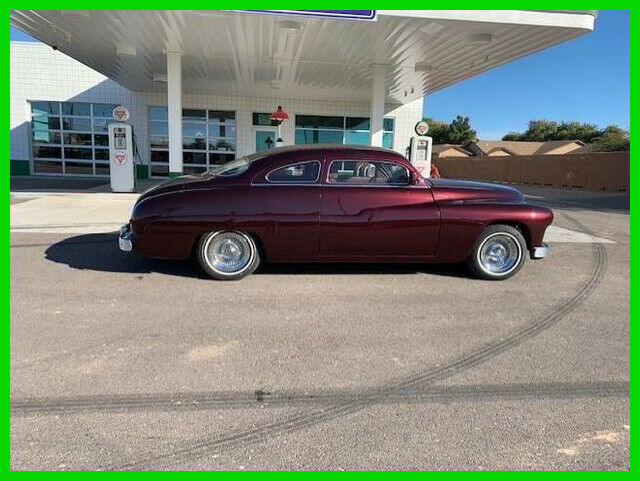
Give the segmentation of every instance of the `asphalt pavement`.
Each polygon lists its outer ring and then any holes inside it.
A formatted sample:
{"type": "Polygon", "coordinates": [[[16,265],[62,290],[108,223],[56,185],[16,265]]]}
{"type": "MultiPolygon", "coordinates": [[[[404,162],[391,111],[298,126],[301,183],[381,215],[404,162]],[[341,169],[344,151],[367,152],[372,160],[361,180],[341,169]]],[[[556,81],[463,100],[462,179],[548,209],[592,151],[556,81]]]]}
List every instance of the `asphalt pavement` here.
{"type": "Polygon", "coordinates": [[[130,198],[95,194],[89,208],[105,214],[91,226],[82,220],[88,209],[68,218],[60,212],[67,200],[40,193],[12,195],[10,266],[11,469],[81,469],[475,469],[629,469],[630,443],[629,382],[629,196],[523,187],[531,202],[552,206],[556,215],[550,235],[551,255],[542,261],[528,261],[516,277],[500,283],[471,279],[464,266],[376,265],[269,265],[240,282],[216,282],[205,277],[194,263],[151,260],[120,252],[110,227],[130,198]]]}

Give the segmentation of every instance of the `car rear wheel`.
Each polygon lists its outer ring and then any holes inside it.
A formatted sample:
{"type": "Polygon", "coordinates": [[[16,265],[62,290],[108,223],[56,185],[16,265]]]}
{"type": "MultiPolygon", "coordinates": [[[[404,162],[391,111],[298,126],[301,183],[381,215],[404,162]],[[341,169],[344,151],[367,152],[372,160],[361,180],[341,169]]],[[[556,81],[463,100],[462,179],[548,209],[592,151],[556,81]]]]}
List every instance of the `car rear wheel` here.
{"type": "Polygon", "coordinates": [[[509,278],[519,271],[525,261],[527,249],[525,240],[521,232],[514,227],[507,225],[491,225],[484,229],[476,241],[469,257],[468,262],[471,271],[478,277],[491,280],[499,280],[509,278]]]}
{"type": "Polygon", "coordinates": [[[260,256],[255,241],[247,234],[235,231],[218,231],[206,234],[200,239],[198,247],[198,260],[201,266],[212,278],[220,280],[235,280],[240,279],[254,272],[260,262],[260,256]]]}

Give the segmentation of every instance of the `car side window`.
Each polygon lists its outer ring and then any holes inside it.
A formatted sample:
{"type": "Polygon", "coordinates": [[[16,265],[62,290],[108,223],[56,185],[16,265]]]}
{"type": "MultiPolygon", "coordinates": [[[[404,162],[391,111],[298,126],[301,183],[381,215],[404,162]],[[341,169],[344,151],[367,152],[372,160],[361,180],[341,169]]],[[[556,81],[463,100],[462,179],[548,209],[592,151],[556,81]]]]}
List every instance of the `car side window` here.
{"type": "Polygon", "coordinates": [[[392,186],[401,186],[408,185],[410,178],[408,170],[403,166],[398,164],[387,162],[336,160],[331,163],[328,175],[328,182],[332,184],[353,185],[392,186]]]}
{"type": "Polygon", "coordinates": [[[266,177],[266,180],[271,183],[289,183],[293,184],[304,183],[314,183],[318,180],[320,171],[320,161],[307,161],[303,162],[297,163],[278,168],[269,172],[266,177]]]}

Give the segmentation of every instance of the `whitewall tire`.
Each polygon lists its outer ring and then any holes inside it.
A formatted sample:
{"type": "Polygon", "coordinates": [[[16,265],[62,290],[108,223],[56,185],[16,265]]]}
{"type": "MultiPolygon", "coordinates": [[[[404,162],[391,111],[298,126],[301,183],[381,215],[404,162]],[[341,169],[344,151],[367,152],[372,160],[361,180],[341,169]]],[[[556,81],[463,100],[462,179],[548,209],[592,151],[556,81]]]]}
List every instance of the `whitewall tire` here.
{"type": "Polygon", "coordinates": [[[208,233],[202,236],[198,244],[197,255],[198,261],[205,272],[215,279],[222,280],[235,280],[240,279],[254,272],[260,263],[260,255],[254,239],[246,233],[235,231],[218,231],[208,233]]]}
{"type": "Polygon", "coordinates": [[[484,229],[476,241],[469,257],[468,262],[471,271],[478,277],[491,280],[499,280],[506,279],[516,274],[525,262],[527,251],[526,242],[522,234],[517,228],[507,225],[491,225],[484,229]]]}

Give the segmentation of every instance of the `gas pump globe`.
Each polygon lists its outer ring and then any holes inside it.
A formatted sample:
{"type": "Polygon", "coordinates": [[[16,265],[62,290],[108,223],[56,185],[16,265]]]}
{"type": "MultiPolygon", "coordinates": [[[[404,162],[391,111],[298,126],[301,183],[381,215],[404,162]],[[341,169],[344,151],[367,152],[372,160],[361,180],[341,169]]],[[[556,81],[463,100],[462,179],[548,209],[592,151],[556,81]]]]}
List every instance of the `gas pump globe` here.
{"type": "Polygon", "coordinates": [[[283,110],[281,106],[277,106],[279,107],[271,114],[270,120],[277,122],[277,137],[275,145],[276,147],[280,147],[284,145],[282,138],[281,129],[281,125],[283,121],[289,119],[288,114],[283,110]]]}

